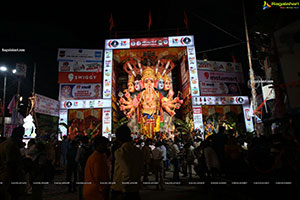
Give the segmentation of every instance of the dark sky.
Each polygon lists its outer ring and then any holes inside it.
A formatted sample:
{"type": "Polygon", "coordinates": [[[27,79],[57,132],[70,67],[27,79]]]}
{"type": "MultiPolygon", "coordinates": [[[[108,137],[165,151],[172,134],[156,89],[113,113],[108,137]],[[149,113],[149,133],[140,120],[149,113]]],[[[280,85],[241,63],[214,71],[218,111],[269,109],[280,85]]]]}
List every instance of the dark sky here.
{"type": "MultiPolygon", "coordinates": [[[[33,63],[35,62],[37,67],[36,86],[36,93],[56,99],[58,98],[58,65],[56,58],[58,48],[75,48],[104,49],[104,39],[112,37],[150,37],[154,35],[166,36],[180,34],[195,35],[196,52],[241,42],[200,19],[205,19],[227,31],[244,41],[245,36],[241,1],[226,0],[228,1],[141,1],[137,3],[128,3],[132,1],[120,1],[84,3],[74,1],[69,4],[42,2],[38,5],[30,5],[26,2],[22,4],[16,2],[11,5],[1,5],[0,30],[0,48],[24,48],[26,52],[12,53],[0,52],[0,63],[13,68],[17,62],[25,62],[28,66],[27,77],[22,80],[21,95],[28,96],[32,90],[33,63]],[[109,17],[112,12],[115,25],[111,34],[109,31],[109,17]],[[190,28],[185,29],[184,18],[184,10],[186,10],[190,28]],[[148,32],[148,15],[151,9],[152,23],[151,30],[148,32]]],[[[246,1],[247,16],[250,30],[258,24],[266,24],[273,26],[274,21],[280,21],[277,15],[294,16],[296,11],[288,12],[275,10],[262,12],[263,1],[246,1]]],[[[231,61],[231,55],[235,56],[239,62],[246,62],[246,45],[240,45],[235,47],[207,53],[209,60],[231,61]]],[[[7,103],[16,91],[17,80],[12,76],[8,76],[8,92],[7,103]]],[[[0,89],[4,81],[0,76],[0,89]]],[[[198,54],[196,59],[202,59],[202,54],[198,54]]],[[[2,97],[3,87],[0,91],[2,97]]]]}

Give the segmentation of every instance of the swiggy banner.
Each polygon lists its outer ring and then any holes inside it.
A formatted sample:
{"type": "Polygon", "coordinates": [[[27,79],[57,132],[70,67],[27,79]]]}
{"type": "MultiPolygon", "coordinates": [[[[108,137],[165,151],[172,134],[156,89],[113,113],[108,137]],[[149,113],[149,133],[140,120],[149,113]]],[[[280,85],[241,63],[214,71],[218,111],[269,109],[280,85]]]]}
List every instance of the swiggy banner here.
{"type": "Polygon", "coordinates": [[[100,72],[59,72],[58,81],[58,83],[98,83],[102,82],[102,73],[100,72]]]}

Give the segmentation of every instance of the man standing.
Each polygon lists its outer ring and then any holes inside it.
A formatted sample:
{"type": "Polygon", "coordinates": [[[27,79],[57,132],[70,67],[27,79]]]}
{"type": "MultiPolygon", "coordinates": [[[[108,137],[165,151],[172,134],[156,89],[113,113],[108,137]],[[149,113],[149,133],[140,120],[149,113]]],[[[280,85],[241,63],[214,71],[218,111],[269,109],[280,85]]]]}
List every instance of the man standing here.
{"type": "Polygon", "coordinates": [[[141,185],[141,173],[143,166],[143,159],[141,151],[137,147],[133,145],[131,135],[130,137],[131,131],[127,125],[122,125],[116,132],[116,137],[119,142],[121,146],[115,151],[115,164],[113,182],[115,183],[111,186],[112,190],[112,200],[116,199],[129,200],[140,200],[139,190],[141,185]]]}
{"type": "Polygon", "coordinates": [[[84,178],[85,176],[85,183],[83,192],[85,200],[91,200],[95,199],[102,200],[108,200],[109,198],[109,169],[107,157],[108,146],[109,142],[108,139],[102,136],[96,136],[94,139],[94,146],[95,150],[94,151],[88,159],[86,164],[85,167],[84,178]]]}
{"type": "Polygon", "coordinates": [[[22,168],[23,164],[22,159],[19,148],[24,134],[24,129],[21,125],[13,130],[11,137],[1,143],[0,148],[0,182],[4,183],[0,185],[0,199],[7,200],[13,199],[18,200],[21,192],[21,188],[19,184],[12,184],[12,182],[20,182],[24,181],[22,168]]]}
{"type": "Polygon", "coordinates": [[[158,141],[157,143],[156,141],[155,147],[152,153],[153,155],[153,169],[155,176],[155,181],[158,182],[156,188],[158,191],[160,186],[161,190],[164,190],[163,183],[163,153],[161,149],[162,143],[158,141]]]}

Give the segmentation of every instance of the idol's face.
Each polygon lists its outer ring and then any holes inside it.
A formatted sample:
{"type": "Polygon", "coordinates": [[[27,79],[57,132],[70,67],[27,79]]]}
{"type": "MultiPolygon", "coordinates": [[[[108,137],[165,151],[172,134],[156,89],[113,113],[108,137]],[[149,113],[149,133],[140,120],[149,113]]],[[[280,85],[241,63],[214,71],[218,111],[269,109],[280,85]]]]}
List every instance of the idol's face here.
{"type": "Polygon", "coordinates": [[[152,78],[149,78],[145,79],[145,88],[150,89],[150,88],[154,88],[154,80],[152,78]]]}
{"type": "Polygon", "coordinates": [[[158,87],[157,85],[158,90],[163,90],[164,86],[164,82],[163,79],[159,79],[158,82],[158,87]]]}
{"type": "Polygon", "coordinates": [[[128,84],[128,89],[130,93],[136,92],[135,91],[135,85],[131,82],[129,83],[128,84]]]}
{"type": "Polygon", "coordinates": [[[135,89],[136,91],[140,91],[141,90],[141,86],[139,80],[137,80],[133,83],[135,84],[135,89]]]}
{"type": "Polygon", "coordinates": [[[164,87],[165,92],[166,91],[170,90],[171,86],[171,82],[167,80],[166,82],[165,80],[164,87]]]}

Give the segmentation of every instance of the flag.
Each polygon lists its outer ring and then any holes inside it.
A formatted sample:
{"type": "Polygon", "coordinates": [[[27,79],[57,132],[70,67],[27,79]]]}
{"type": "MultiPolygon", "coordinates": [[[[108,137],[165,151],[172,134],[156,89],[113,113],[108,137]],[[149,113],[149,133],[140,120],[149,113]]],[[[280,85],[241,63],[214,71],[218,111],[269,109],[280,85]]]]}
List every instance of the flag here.
{"type": "Polygon", "coordinates": [[[232,55],[233,63],[236,63],[237,62],[235,57],[236,56],[232,55]]]}
{"type": "Polygon", "coordinates": [[[152,24],[151,11],[149,11],[149,17],[148,28],[150,31],[150,28],[152,24]]]}
{"type": "Polygon", "coordinates": [[[9,110],[9,114],[12,114],[14,109],[15,109],[16,105],[15,96],[13,96],[7,108],[9,110]]]}
{"type": "Polygon", "coordinates": [[[189,28],[188,24],[188,20],[187,15],[185,9],[184,11],[184,22],[187,29],[189,28]]]}
{"type": "Polygon", "coordinates": [[[114,26],[114,23],[112,13],[111,13],[109,21],[110,25],[109,31],[110,30],[111,31],[114,26]]]}

